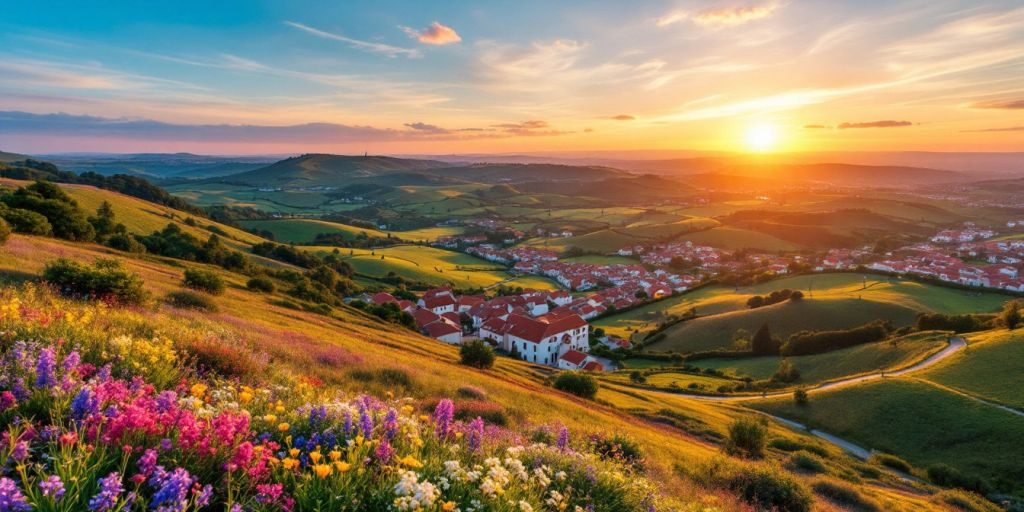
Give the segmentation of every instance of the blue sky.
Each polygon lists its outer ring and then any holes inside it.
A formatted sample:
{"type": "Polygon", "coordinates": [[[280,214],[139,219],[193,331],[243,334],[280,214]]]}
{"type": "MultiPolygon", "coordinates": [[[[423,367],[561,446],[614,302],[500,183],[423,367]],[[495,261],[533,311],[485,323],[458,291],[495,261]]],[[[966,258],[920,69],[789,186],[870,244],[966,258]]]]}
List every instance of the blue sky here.
{"type": "Polygon", "coordinates": [[[194,150],[198,152],[323,151],[448,152],[614,149],[804,150],[837,149],[1020,149],[1024,138],[1024,6],[1018,1],[689,0],[654,2],[194,2],[5,2],[0,40],[0,149],[30,151],[194,150]],[[752,149],[750,133],[763,139],[752,149]]]}

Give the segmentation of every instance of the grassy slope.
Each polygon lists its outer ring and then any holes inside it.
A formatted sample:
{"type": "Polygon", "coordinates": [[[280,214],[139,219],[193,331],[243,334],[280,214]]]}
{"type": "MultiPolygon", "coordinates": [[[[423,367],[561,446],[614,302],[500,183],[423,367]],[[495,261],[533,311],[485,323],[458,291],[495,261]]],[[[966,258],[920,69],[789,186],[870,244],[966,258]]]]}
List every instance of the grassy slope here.
{"type": "Polygon", "coordinates": [[[429,227],[415,230],[403,231],[387,231],[363,228],[334,222],[312,219],[297,218],[295,219],[267,220],[248,220],[240,222],[244,227],[270,231],[278,241],[286,243],[310,243],[315,239],[316,235],[322,233],[339,234],[348,239],[353,238],[363,232],[372,237],[381,237],[392,236],[411,241],[432,241],[441,236],[459,234],[466,230],[462,227],[429,227]]]}
{"type": "MultiPolygon", "coordinates": [[[[922,333],[901,338],[895,345],[889,342],[867,344],[822,354],[788,358],[800,373],[801,379],[797,384],[810,384],[856,374],[883,369],[895,369],[907,366],[946,346],[944,334],[922,333]]],[[[756,379],[767,379],[776,372],[782,359],[778,357],[761,357],[740,360],[714,359],[695,361],[691,364],[704,368],[715,368],[738,377],[747,376],[756,379]]]]}
{"type": "Polygon", "coordinates": [[[527,242],[531,245],[539,245],[557,251],[565,250],[571,247],[578,247],[585,250],[602,253],[612,253],[625,246],[635,244],[657,242],[676,238],[686,233],[711,228],[718,226],[718,222],[710,218],[694,217],[682,220],[659,224],[635,223],[625,227],[613,227],[581,235],[566,238],[540,239],[527,242]]]}
{"type": "MultiPolygon", "coordinates": [[[[339,249],[341,257],[352,265],[358,272],[375,277],[381,277],[392,271],[406,278],[438,285],[450,283],[463,288],[493,286],[512,277],[499,265],[465,254],[431,247],[414,245],[400,245],[381,249],[339,249]]],[[[306,250],[323,254],[333,251],[333,247],[303,246],[306,250]]]]}
{"type": "Polygon", "coordinates": [[[764,323],[768,324],[774,336],[784,339],[793,333],[802,330],[825,330],[854,327],[880,318],[891,320],[897,326],[912,324],[918,311],[895,304],[870,300],[821,298],[815,298],[796,302],[786,302],[750,310],[735,311],[696,319],[679,324],[664,331],[665,338],[650,345],[651,350],[666,351],[672,350],[688,352],[730,347],[733,336],[739,328],[753,333],[764,323]]]}
{"type": "Polygon", "coordinates": [[[745,249],[747,248],[768,251],[779,251],[796,250],[802,247],[797,244],[767,234],[735,227],[722,226],[704,231],[684,235],[679,239],[690,241],[696,244],[731,250],[745,249]]]}
{"type": "Polygon", "coordinates": [[[1004,489],[1024,492],[1024,464],[1024,444],[1016,441],[1024,438],[1024,419],[993,407],[921,382],[899,379],[889,379],[813,395],[808,406],[802,407],[787,399],[753,403],[752,407],[802,422],[866,447],[895,453],[916,465],[925,466],[936,463],[945,463],[967,472],[982,475],[994,481],[1002,481],[1004,489]]]}
{"type": "Polygon", "coordinates": [[[969,348],[944,361],[918,376],[986,399],[1020,409],[1024,409],[1024,386],[1020,383],[1024,376],[1024,328],[1013,331],[993,331],[969,336],[969,348]]]}

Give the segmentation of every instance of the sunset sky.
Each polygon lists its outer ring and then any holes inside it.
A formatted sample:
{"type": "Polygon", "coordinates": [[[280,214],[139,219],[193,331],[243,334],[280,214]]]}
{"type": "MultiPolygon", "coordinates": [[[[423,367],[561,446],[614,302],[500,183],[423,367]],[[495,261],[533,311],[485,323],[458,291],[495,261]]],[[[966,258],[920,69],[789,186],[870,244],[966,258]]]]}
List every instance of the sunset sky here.
{"type": "Polygon", "coordinates": [[[1021,1],[865,0],[750,0],[643,2],[547,1],[467,2],[280,1],[60,2],[7,0],[0,18],[0,150],[28,152],[105,151],[113,152],[180,151],[223,154],[308,152],[447,153],[665,149],[755,152],[857,150],[1024,151],[1024,5],[1021,1]]]}

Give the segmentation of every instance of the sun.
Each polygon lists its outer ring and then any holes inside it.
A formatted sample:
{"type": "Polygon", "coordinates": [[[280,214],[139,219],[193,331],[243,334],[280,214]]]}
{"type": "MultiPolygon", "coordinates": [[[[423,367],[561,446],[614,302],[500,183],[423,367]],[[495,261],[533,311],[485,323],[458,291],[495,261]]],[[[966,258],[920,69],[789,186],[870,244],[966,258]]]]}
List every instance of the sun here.
{"type": "Polygon", "coordinates": [[[779,138],[779,133],[776,126],[768,124],[758,124],[748,128],[745,134],[745,141],[748,148],[753,151],[760,152],[767,152],[772,150],[777,146],[779,138]]]}

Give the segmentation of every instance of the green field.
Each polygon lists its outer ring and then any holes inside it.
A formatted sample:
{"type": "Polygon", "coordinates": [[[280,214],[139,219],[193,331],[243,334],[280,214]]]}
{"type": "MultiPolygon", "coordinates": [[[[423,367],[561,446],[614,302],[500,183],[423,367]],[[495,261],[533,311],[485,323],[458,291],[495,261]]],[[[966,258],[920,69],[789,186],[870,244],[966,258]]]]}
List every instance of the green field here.
{"type": "MultiPolygon", "coordinates": [[[[442,285],[451,284],[459,288],[491,287],[510,278],[504,267],[466,254],[427,246],[413,245],[400,245],[379,249],[338,249],[341,257],[352,265],[359,273],[374,277],[384,277],[390,272],[411,280],[424,282],[433,285],[442,285]]],[[[333,247],[311,246],[302,246],[303,249],[322,254],[335,251],[333,247]]]]}
{"type": "Polygon", "coordinates": [[[546,277],[534,275],[520,275],[510,279],[500,284],[510,287],[521,287],[525,289],[550,290],[557,290],[562,288],[558,283],[551,279],[546,277]]]}
{"type": "Polygon", "coordinates": [[[771,235],[739,228],[726,226],[722,226],[706,230],[684,235],[679,239],[691,241],[695,244],[706,245],[727,250],[752,249],[767,251],[786,251],[800,249],[799,245],[776,237],[771,235]]]}
{"type": "MultiPolygon", "coordinates": [[[[701,375],[677,371],[665,371],[647,375],[646,385],[668,389],[678,389],[683,391],[696,392],[715,393],[720,386],[733,386],[738,383],[735,380],[713,376],[701,375]]],[[[604,380],[621,384],[629,384],[629,371],[620,371],[604,375],[604,380]]]]}
{"type": "Polygon", "coordinates": [[[277,241],[287,243],[309,243],[313,242],[317,234],[325,233],[341,235],[347,239],[352,239],[362,233],[372,237],[386,237],[387,233],[377,230],[358,227],[332,222],[313,219],[283,219],[279,220],[245,220],[238,222],[247,229],[258,230],[265,230],[271,232],[277,241]]]}
{"type": "Polygon", "coordinates": [[[583,250],[605,254],[613,253],[625,246],[646,243],[665,241],[675,239],[686,233],[708,229],[718,226],[718,220],[702,217],[693,217],[682,220],[658,224],[647,224],[639,221],[624,227],[612,227],[581,235],[563,238],[550,238],[530,240],[527,244],[540,246],[557,251],[563,251],[571,247],[577,247],[583,250]]]}
{"type": "Polygon", "coordinates": [[[663,331],[664,337],[648,345],[650,350],[692,352],[731,347],[736,330],[743,329],[752,334],[763,324],[767,323],[773,335],[783,340],[793,333],[802,330],[828,330],[854,327],[879,319],[887,319],[897,326],[911,325],[914,321],[918,311],[902,305],[865,299],[825,298],[817,297],[796,302],[789,301],[755,309],[747,309],[698,318],[678,324],[663,331]]]}
{"type": "Polygon", "coordinates": [[[1024,442],[1024,418],[957,394],[945,391],[925,383],[900,379],[887,379],[826,392],[813,394],[808,405],[801,407],[788,398],[752,403],[752,407],[786,418],[798,421],[853,442],[867,448],[893,453],[922,468],[937,463],[947,464],[969,473],[980,475],[999,485],[1004,492],[1024,493],[1024,442]]]}
{"type": "Polygon", "coordinates": [[[255,208],[263,211],[290,214],[318,214],[340,212],[359,208],[365,205],[345,202],[330,197],[320,192],[296,190],[287,190],[262,192],[251,186],[242,186],[219,183],[207,183],[188,183],[166,187],[169,192],[199,206],[224,205],[255,208]]]}
{"type": "Polygon", "coordinates": [[[998,330],[968,336],[969,348],[958,353],[917,376],[992,401],[1020,409],[1024,409],[1024,328],[1013,331],[998,330]]]}
{"type": "MultiPolygon", "coordinates": [[[[908,366],[947,346],[945,334],[933,333],[918,333],[897,339],[895,344],[888,341],[866,344],[822,354],[788,358],[800,373],[800,380],[795,384],[800,385],[811,384],[853,375],[885,369],[897,369],[908,366]]],[[[756,380],[768,379],[778,370],[782,357],[760,357],[744,359],[711,359],[694,361],[690,364],[703,368],[715,368],[735,377],[750,377],[756,380]]]]}

